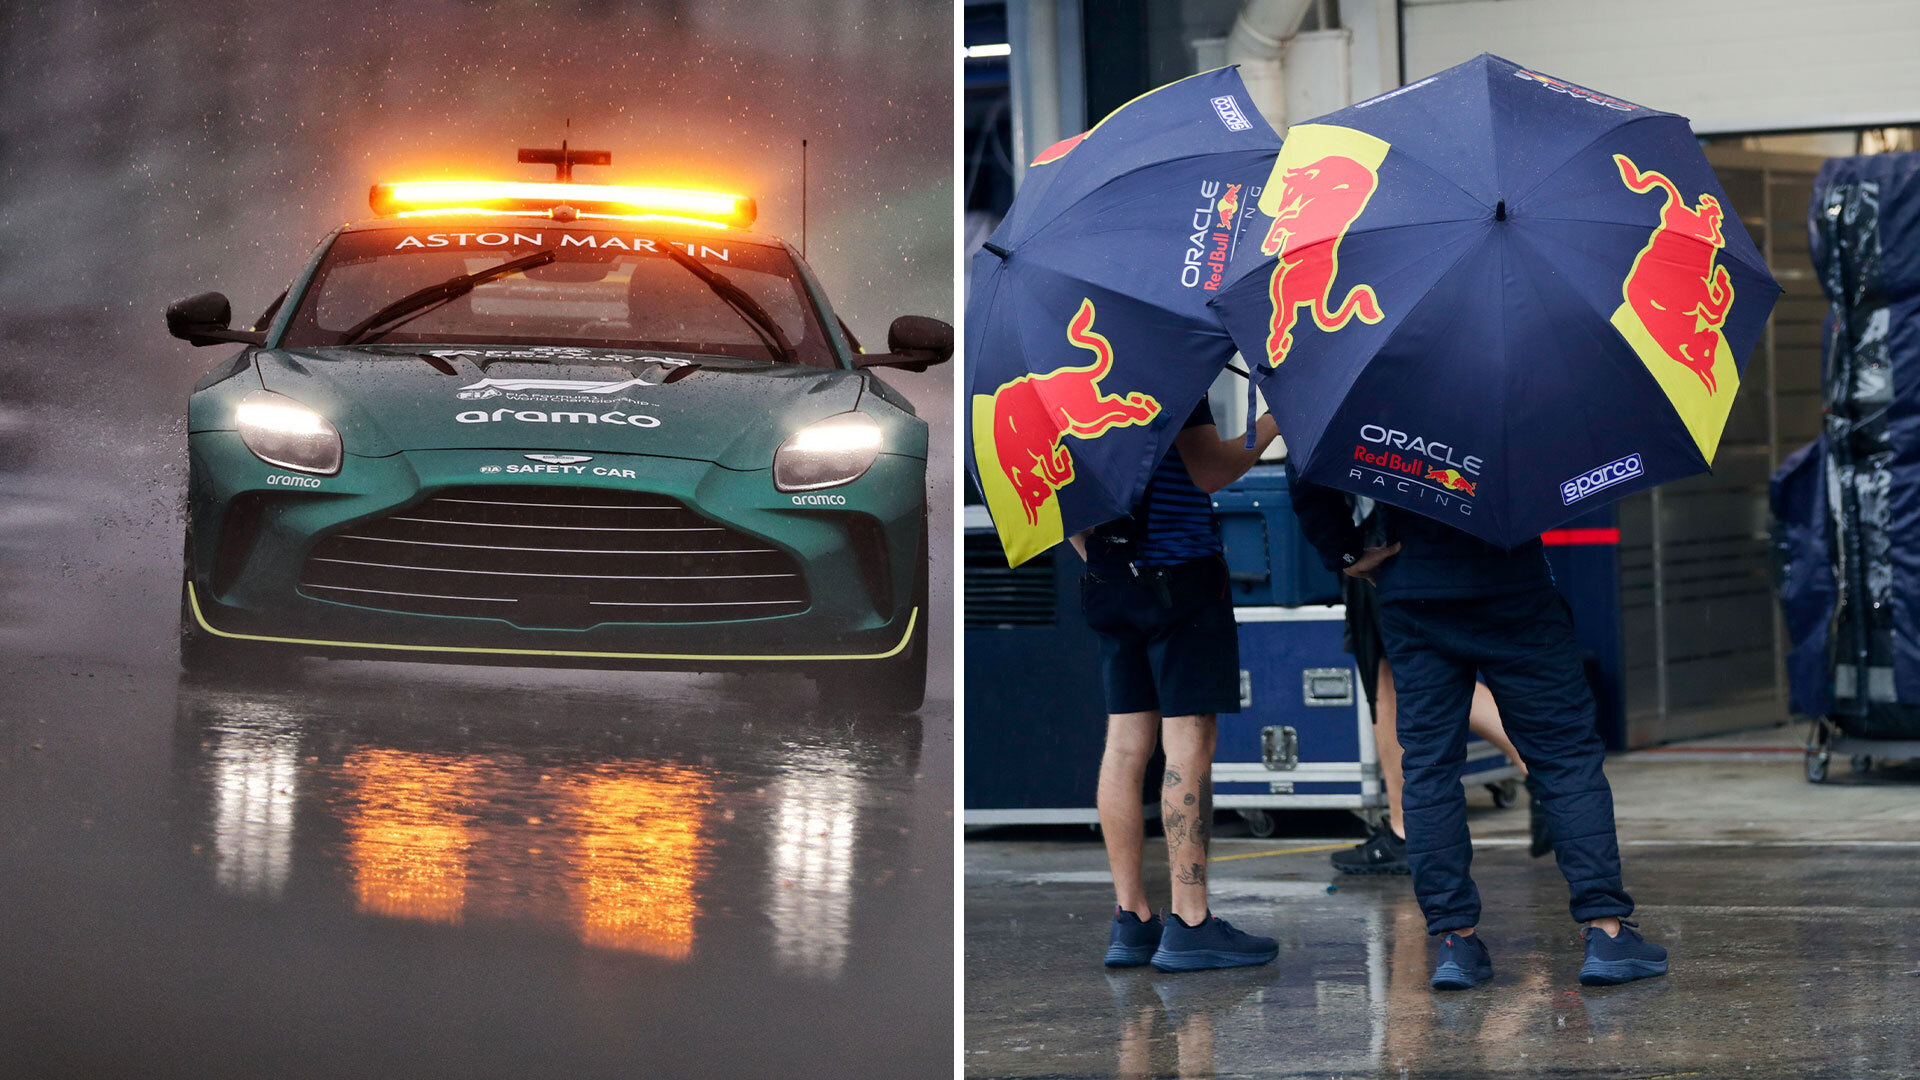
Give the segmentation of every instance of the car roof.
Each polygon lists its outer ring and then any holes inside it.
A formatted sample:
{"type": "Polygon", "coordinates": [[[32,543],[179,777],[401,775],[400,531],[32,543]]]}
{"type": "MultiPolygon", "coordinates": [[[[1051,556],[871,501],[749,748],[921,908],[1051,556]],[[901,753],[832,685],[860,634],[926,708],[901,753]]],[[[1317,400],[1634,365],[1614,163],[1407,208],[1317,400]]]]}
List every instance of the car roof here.
{"type": "Polygon", "coordinates": [[[680,237],[712,237],[776,247],[787,246],[778,236],[729,227],[717,228],[666,221],[645,222],[619,218],[586,218],[563,223],[538,214],[519,215],[446,213],[409,218],[389,217],[373,218],[348,223],[339,230],[342,234],[384,229],[429,227],[435,231],[463,229],[497,231],[534,227],[567,231],[589,231],[609,229],[656,227],[659,232],[680,237]]]}

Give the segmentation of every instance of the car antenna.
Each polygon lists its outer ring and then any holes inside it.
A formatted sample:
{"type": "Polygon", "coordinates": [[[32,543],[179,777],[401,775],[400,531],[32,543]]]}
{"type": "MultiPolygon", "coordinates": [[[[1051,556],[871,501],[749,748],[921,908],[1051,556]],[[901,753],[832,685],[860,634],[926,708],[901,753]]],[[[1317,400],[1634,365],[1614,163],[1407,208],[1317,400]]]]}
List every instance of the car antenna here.
{"type": "MultiPolygon", "coordinates": [[[[523,163],[552,165],[556,168],[555,182],[570,183],[573,179],[572,169],[576,165],[607,166],[611,164],[611,152],[607,150],[570,150],[568,138],[564,137],[559,149],[522,147],[518,149],[518,162],[523,163]]],[[[570,130],[570,117],[565,120],[565,127],[570,130]]]]}
{"type": "Polygon", "coordinates": [[[807,139],[803,137],[802,145],[802,255],[804,260],[807,250],[807,139]]]}

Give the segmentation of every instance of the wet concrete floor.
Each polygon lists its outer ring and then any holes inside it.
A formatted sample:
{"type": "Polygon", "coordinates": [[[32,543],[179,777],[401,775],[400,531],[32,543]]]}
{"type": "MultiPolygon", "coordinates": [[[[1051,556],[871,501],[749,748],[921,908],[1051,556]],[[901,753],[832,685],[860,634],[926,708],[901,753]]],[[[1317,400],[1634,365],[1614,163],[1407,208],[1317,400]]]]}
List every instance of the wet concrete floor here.
{"type": "MultiPolygon", "coordinates": [[[[28,418],[36,453],[0,464],[0,1078],[305,1077],[947,1076],[953,1061],[953,712],[944,679],[917,719],[822,714],[805,679],[304,661],[290,677],[182,677],[174,662],[181,466],[178,420],[53,415],[28,418]]],[[[937,635],[935,673],[951,663],[937,635]]]]}
{"type": "MultiPolygon", "coordinates": [[[[1815,787],[1801,778],[1799,756],[1766,751],[1626,756],[1609,763],[1620,807],[1626,878],[1645,933],[1671,948],[1670,976],[1614,988],[1585,988],[1576,981],[1582,952],[1556,867],[1525,855],[1525,809],[1494,811],[1484,795],[1472,795],[1476,877],[1486,905],[1482,929],[1497,967],[1493,983],[1445,995],[1428,989],[1432,949],[1406,877],[1338,877],[1325,862],[1336,838],[1217,841],[1213,907],[1241,927],[1280,939],[1274,965],[1233,971],[1164,976],[1149,968],[1109,972],[1100,963],[1112,901],[1099,840],[1086,830],[982,831],[965,843],[965,1074],[974,1077],[1915,1077],[1920,1067],[1920,768],[1882,767],[1815,787]]],[[[1149,861],[1149,893],[1165,896],[1166,872],[1149,861]]]]}

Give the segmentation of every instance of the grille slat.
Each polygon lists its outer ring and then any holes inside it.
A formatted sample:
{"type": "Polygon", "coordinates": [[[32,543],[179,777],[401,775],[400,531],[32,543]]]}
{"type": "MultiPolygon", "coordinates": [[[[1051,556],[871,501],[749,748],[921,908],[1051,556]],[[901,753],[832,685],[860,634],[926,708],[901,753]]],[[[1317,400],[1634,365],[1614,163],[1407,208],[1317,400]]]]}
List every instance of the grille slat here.
{"type": "Polygon", "coordinates": [[[713,526],[673,527],[619,527],[570,525],[557,523],[535,525],[436,518],[420,518],[399,516],[388,520],[425,524],[496,528],[537,529],[556,531],[633,532],[664,532],[668,533],[691,532],[726,532],[725,527],[713,526]]]}
{"type": "Polygon", "coordinates": [[[331,563],[385,569],[413,570],[421,572],[475,574],[496,576],[606,580],[655,580],[659,581],[788,578],[798,576],[791,573],[713,575],[692,574],[676,575],[622,575],[493,570],[368,562],[334,558],[312,558],[312,562],[331,563]]]}
{"type": "Polygon", "coordinates": [[[794,557],[754,537],[713,522],[663,495],[593,489],[515,488],[510,498],[492,497],[491,489],[453,489],[395,514],[322,539],[309,554],[300,587],[315,598],[408,613],[502,618],[528,628],[582,629],[606,620],[657,623],[728,621],[799,613],[811,602],[794,557]]]}
{"type": "Polygon", "coordinates": [[[581,548],[527,547],[499,545],[465,544],[349,534],[340,534],[340,539],[467,549],[512,551],[533,551],[555,553],[582,553],[632,555],[713,554],[777,554],[779,549],[763,548],[701,549],[695,553],[665,549],[603,549],[581,548]]]}

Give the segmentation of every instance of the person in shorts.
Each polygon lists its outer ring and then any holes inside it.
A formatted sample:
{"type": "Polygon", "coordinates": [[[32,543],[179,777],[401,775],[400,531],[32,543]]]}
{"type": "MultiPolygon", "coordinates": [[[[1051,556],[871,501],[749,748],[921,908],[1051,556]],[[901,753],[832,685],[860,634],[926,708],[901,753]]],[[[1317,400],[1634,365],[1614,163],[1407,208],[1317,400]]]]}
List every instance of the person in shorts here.
{"type": "Polygon", "coordinates": [[[1279,434],[1271,417],[1260,417],[1251,449],[1241,439],[1221,440],[1204,398],[1193,410],[1129,517],[1071,538],[1088,565],[1082,581],[1083,612],[1101,645],[1108,729],[1098,785],[1099,816],[1115,887],[1116,910],[1105,961],[1111,968],[1151,964],[1166,972],[1269,963],[1278,954],[1276,941],[1240,932],[1210,912],[1207,897],[1208,848],[1213,817],[1211,771],[1218,714],[1239,711],[1238,639],[1227,573],[1209,494],[1241,477],[1279,434]],[[1151,909],[1141,877],[1144,834],[1142,787],[1157,738],[1166,756],[1160,809],[1172,877],[1171,904],[1164,920],[1151,909]]]}

